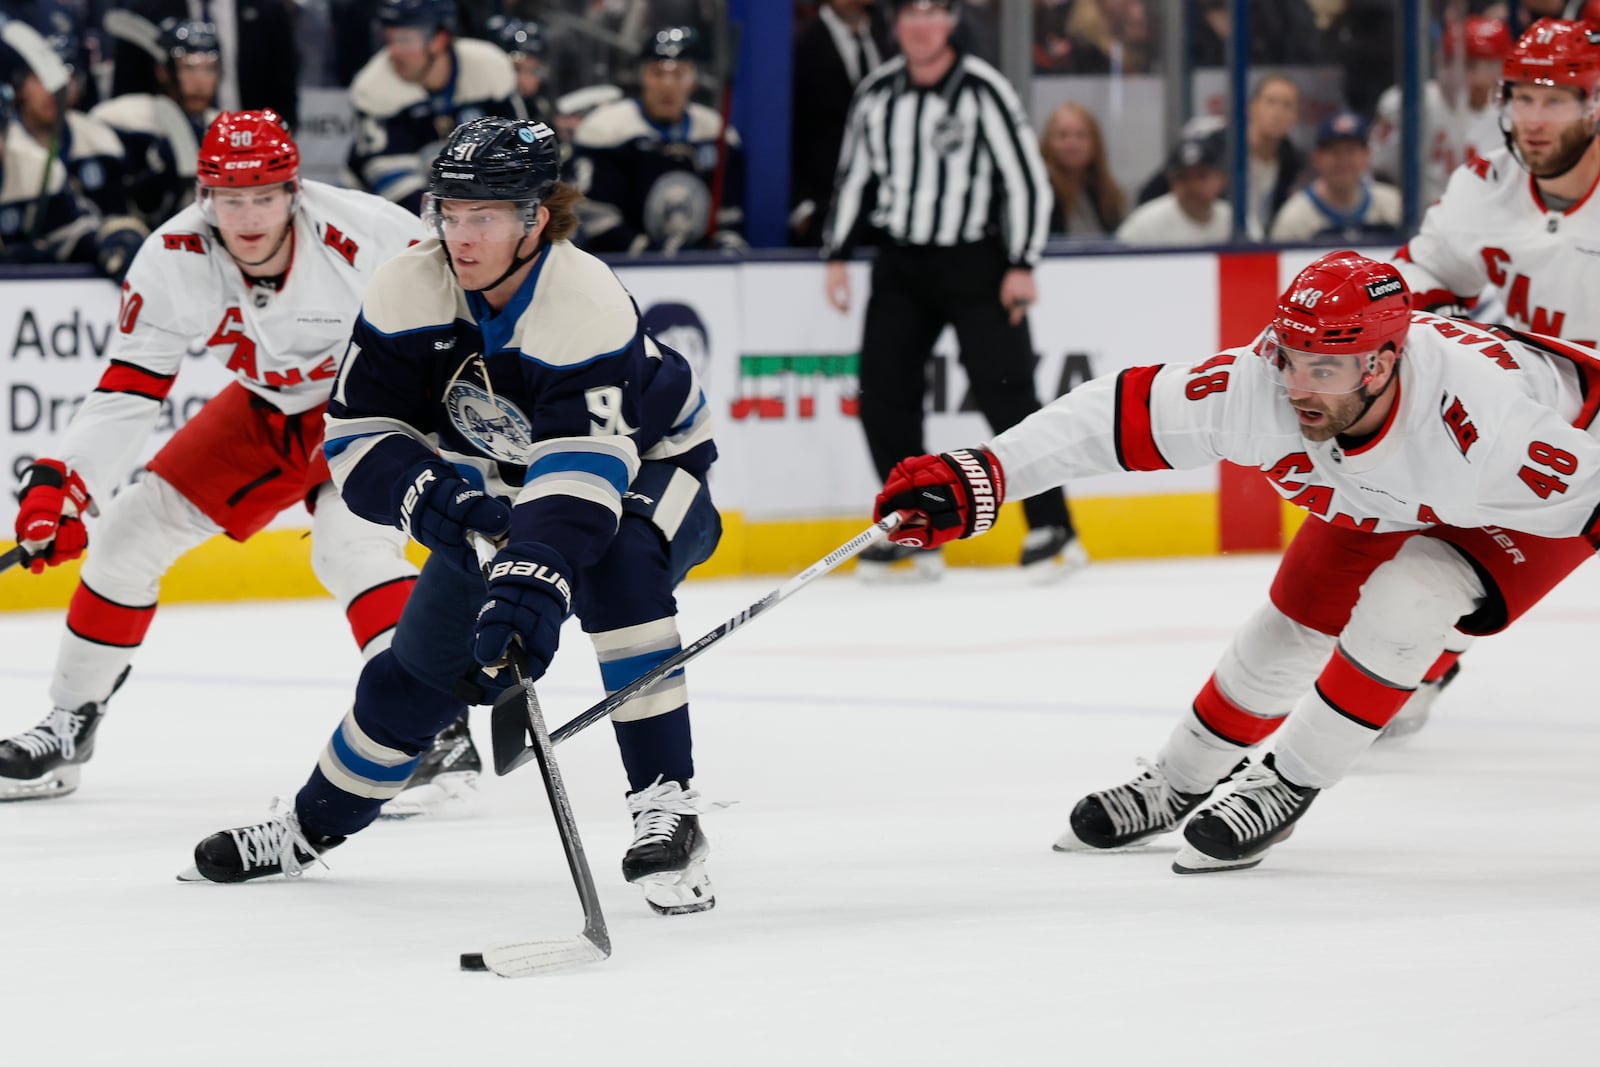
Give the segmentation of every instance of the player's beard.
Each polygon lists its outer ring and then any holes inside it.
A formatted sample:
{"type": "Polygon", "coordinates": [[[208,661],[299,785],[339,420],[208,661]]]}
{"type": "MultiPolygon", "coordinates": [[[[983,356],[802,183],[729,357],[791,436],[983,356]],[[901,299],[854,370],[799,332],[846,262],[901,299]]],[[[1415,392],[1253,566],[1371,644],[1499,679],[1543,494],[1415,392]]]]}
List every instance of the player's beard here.
{"type": "Polygon", "coordinates": [[[1579,122],[1570,124],[1562,133],[1546,161],[1536,166],[1529,160],[1525,151],[1519,151],[1529,172],[1536,178],[1549,180],[1561,177],[1576,167],[1594,139],[1595,127],[1590,120],[1586,119],[1579,122]]]}
{"type": "Polygon", "coordinates": [[[1363,416],[1369,408],[1372,400],[1364,387],[1356,391],[1335,396],[1311,396],[1291,402],[1297,411],[1318,412],[1324,416],[1312,425],[1301,421],[1299,428],[1302,436],[1310,442],[1323,442],[1345,432],[1363,416]]]}

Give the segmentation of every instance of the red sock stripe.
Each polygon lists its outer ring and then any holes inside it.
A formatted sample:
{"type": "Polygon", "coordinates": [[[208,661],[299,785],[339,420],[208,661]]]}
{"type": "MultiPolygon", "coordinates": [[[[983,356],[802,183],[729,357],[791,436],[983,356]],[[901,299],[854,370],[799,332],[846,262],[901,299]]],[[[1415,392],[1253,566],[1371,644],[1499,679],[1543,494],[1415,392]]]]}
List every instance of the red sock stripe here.
{"type": "Polygon", "coordinates": [[[1133,471],[1166,470],[1171,466],[1162,456],[1154,440],[1149,405],[1152,383],[1161,366],[1127,368],[1118,377],[1116,392],[1114,441],[1118,459],[1124,469],[1133,471]]]}
{"type": "Polygon", "coordinates": [[[364,648],[375,638],[395,626],[398,621],[416,580],[414,576],[407,576],[368,589],[353,599],[346,612],[348,621],[359,648],[364,648]]]}
{"type": "Polygon", "coordinates": [[[70,602],[66,625],[72,633],[88,641],[113,647],[137,647],[142,643],[156,610],[156,604],[140,607],[130,607],[116,603],[96,593],[86,585],[80,582],[70,602]]]}
{"type": "Polygon", "coordinates": [[[175,381],[175,375],[160,375],[129,363],[113,360],[101,378],[96,391],[128,393],[159,401],[166,398],[175,381]]]}
{"type": "Polygon", "coordinates": [[[1338,647],[1316,682],[1317,692],[1333,709],[1353,721],[1374,729],[1381,729],[1391,721],[1414,691],[1393,686],[1373,676],[1349,659],[1342,647],[1338,647]]]}
{"type": "Polygon", "coordinates": [[[1429,683],[1438,681],[1459,661],[1461,653],[1447,650],[1437,659],[1424,676],[1423,681],[1429,683]]]}
{"type": "Polygon", "coordinates": [[[1222,695],[1212,676],[1198,695],[1193,706],[1195,714],[1206,728],[1222,739],[1243,746],[1254,746],[1269,737],[1284,720],[1284,716],[1268,718],[1253,714],[1239,707],[1222,695]]]}

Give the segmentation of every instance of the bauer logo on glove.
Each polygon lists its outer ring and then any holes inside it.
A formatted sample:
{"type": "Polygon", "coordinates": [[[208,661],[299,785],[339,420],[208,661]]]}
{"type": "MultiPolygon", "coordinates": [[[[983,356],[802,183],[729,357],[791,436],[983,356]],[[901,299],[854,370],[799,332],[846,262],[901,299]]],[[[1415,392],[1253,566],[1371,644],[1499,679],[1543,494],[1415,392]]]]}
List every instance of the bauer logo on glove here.
{"type": "Polygon", "coordinates": [[[907,512],[907,520],[892,537],[896,543],[927,549],[988,531],[994,524],[1004,499],[1004,474],[995,456],[985,449],[977,448],[916,457],[901,462],[892,470],[875,502],[874,520],[894,511],[907,512]]]}

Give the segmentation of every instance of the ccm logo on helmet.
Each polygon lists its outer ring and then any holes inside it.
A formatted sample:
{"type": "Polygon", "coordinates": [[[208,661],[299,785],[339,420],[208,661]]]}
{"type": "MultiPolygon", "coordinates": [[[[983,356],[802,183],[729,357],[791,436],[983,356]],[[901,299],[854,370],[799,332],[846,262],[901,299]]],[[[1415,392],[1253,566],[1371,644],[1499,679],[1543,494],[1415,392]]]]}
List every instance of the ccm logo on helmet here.
{"type": "Polygon", "coordinates": [[[530,577],[549,584],[559,593],[566,609],[570,611],[571,601],[571,591],[567,580],[557,572],[547,566],[529,561],[503,561],[493,565],[488,578],[491,582],[508,576],[530,577]]]}
{"type": "Polygon", "coordinates": [[[1400,293],[1404,287],[1402,280],[1398,276],[1370,283],[1364,287],[1370,299],[1374,301],[1390,295],[1400,293]]]}
{"type": "Polygon", "coordinates": [[[259,160],[248,160],[246,161],[229,161],[224,164],[224,169],[229,170],[240,170],[260,168],[263,163],[259,160]]]}

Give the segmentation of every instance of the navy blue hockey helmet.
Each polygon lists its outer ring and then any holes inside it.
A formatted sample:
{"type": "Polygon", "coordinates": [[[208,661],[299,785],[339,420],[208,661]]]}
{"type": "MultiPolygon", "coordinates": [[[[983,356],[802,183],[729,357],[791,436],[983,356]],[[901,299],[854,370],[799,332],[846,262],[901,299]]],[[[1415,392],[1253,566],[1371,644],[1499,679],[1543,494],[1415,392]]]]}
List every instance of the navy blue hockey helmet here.
{"type": "Polygon", "coordinates": [[[484,23],[485,36],[509,55],[516,56],[520,55],[543,59],[547,54],[547,42],[542,28],[538,23],[503,15],[494,15],[484,23]]]}
{"type": "Polygon", "coordinates": [[[159,46],[173,63],[189,55],[208,55],[214,58],[220,58],[220,43],[216,27],[213,23],[203,20],[168,18],[159,24],[159,46]]]}
{"type": "Polygon", "coordinates": [[[641,55],[641,62],[679,61],[700,63],[705,59],[702,37],[699,31],[691,26],[670,26],[657,29],[646,43],[641,55]]]}
{"type": "Polygon", "coordinates": [[[560,150],[554,131],[542,122],[490,116],[476,119],[455,128],[432,164],[427,191],[434,200],[507,201],[537,205],[554,191],[560,176],[560,150]]]}
{"type": "Polygon", "coordinates": [[[453,34],[457,27],[458,14],[455,0],[380,0],[374,19],[381,28],[418,28],[431,31],[442,30],[453,34]]]}

